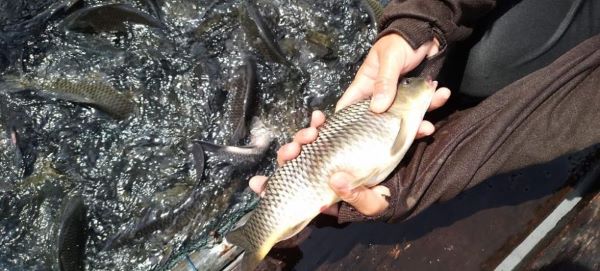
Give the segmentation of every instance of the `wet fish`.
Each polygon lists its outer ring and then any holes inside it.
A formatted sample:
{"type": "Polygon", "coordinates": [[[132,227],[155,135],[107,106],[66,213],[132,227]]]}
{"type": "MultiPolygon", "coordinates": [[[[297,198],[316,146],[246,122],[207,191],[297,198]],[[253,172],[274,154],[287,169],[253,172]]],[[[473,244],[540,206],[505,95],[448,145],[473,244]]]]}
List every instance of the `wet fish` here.
{"type": "Polygon", "coordinates": [[[329,60],[335,59],[337,57],[334,51],[334,42],[331,36],[321,32],[313,30],[309,30],[306,34],[306,39],[309,46],[312,50],[317,56],[317,57],[329,60]]]}
{"type": "Polygon", "coordinates": [[[150,15],[137,9],[127,4],[106,4],[108,5],[95,6],[81,9],[74,12],[68,16],[61,22],[60,26],[67,30],[84,33],[97,33],[114,31],[119,32],[126,32],[127,28],[126,22],[145,25],[156,28],[165,29],[166,25],[150,15]]]}
{"type": "Polygon", "coordinates": [[[35,168],[35,164],[38,158],[38,148],[39,142],[38,135],[34,130],[27,122],[24,115],[19,114],[16,112],[10,112],[8,115],[8,120],[7,135],[9,138],[15,153],[15,162],[18,166],[20,171],[18,175],[23,178],[30,176],[33,172],[35,168]]]}
{"type": "Polygon", "coordinates": [[[64,78],[34,80],[26,77],[5,77],[5,82],[16,91],[20,91],[29,89],[36,90],[38,94],[54,97],[73,102],[89,105],[97,108],[105,112],[118,119],[124,119],[134,112],[135,106],[132,95],[127,93],[120,92],[107,83],[101,80],[83,80],[77,81],[64,78]]]}
{"type": "Polygon", "coordinates": [[[253,166],[260,162],[264,156],[274,138],[272,131],[261,122],[256,116],[252,121],[250,133],[251,133],[250,143],[245,146],[224,146],[202,141],[198,141],[198,143],[202,144],[204,150],[213,154],[213,155],[218,161],[235,165],[239,168],[245,168],[253,166]]]}
{"type": "Polygon", "coordinates": [[[231,28],[236,20],[239,16],[239,9],[229,9],[227,10],[219,10],[212,12],[206,12],[207,17],[202,20],[198,25],[192,32],[195,39],[203,40],[207,38],[207,36],[217,35],[221,33],[218,29],[231,28]]]}
{"type": "Polygon", "coordinates": [[[245,224],[229,233],[226,238],[229,242],[245,249],[242,264],[242,270],[254,270],[266,255],[275,243],[293,236],[301,230],[326,207],[340,201],[328,184],[329,177],[335,172],[343,169],[357,178],[351,181],[352,188],[362,185],[373,186],[384,180],[398,164],[410,146],[434,93],[436,83],[422,78],[402,79],[398,87],[395,101],[387,112],[380,114],[369,111],[369,101],[362,101],[339,111],[326,121],[315,142],[303,146],[301,154],[295,159],[288,162],[278,169],[268,180],[264,196],[245,224]]]}
{"type": "Polygon", "coordinates": [[[201,145],[194,142],[191,146],[191,150],[194,161],[194,168],[196,172],[197,178],[197,183],[198,181],[199,183],[202,178],[205,166],[205,158],[204,151],[201,145]]]}
{"type": "MultiPolygon", "coordinates": [[[[196,195],[193,191],[186,199],[175,208],[171,209],[163,210],[148,208],[143,212],[144,215],[132,225],[123,228],[117,233],[107,240],[104,250],[114,249],[131,242],[135,239],[148,236],[159,230],[168,229],[170,226],[172,231],[181,227],[185,224],[182,221],[190,222],[197,211],[194,207],[194,203],[197,202],[196,195]]],[[[194,165],[196,172],[198,182],[202,178],[205,166],[204,151],[201,144],[193,143],[190,148],[194,161],[194,165]]]]}
{"type": "Polygon", "coordinates": [[[381,3],[377,0],[360,0],[361,4],[366,10],[373,23],[376,30],[379,29],[379,21],[381,18],[383,14],[384,9],[381,3]]]}
{"type": "Polygon", "coordinates": [[[256,65],[255,60],[251,57],[246,57],[244,65],[239,68],[237,74],[240,76],[234,80],[229,86],[229,95],[228,102],[226,105],[226,118],[231,125],[229,130],[233,132],[227,144],[233,145],[237,145],[247,136],[248,130],[248,124],[251,116],[249,111],[255,100],[257,79],[256,76],[256,65]]]}
{"type": "Polygon", "coordinates": [[[243,1],[243,10],[240,15],[240,21],[246,32],[248,34],[250,43],[260,51],[264,55],[273,61],[291,66],[293,66],[284,55],[283,51],[276,42],[272,31],[267,26],[253,1],[243,1]]]}
{"type": "Polygon", "coordinates": [[[60,226],[57,245],[58,253],[59,269],[62,271],[73,271],[84,270],[85,252],[85,246],[87,238],[86,229],[87,231],[86,220],[86,209],[82,198],[78,197],[67,199],[64,210],[61,216],[60,226]]]}
{"type": "Polygon", "coordinates": [[[140,0],[154,15],[155,16],[160,20],[164,19],[163,18],[161,7],[162,5],[162,0],[140,0]]]}

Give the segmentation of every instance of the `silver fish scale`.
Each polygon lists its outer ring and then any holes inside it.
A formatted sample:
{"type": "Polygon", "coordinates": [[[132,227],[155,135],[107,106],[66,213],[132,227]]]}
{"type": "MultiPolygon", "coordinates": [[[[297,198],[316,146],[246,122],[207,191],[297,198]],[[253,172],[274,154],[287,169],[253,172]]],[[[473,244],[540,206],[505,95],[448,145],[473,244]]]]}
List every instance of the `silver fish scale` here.
{"type": "Polygon", "coordinates": [[[319,137],[315,142],[303,146],[301,154],[295,159],[288,162],[277,170],[273,176],[268,180],[265,195],[246,224],[245,231],[249,245],[256,249],[269,238],[269,234],[273,233],[277,228],[281,229],[280,225],[291,223],[297,215],[291,208],[284,207],[300,204],[306,208],[312,208],[311,203],[325,203],[331,200],[333,193],[328,184],[328,177],[335,171],[344,166],[342,161],[333,161],[333,157],[340,152],[351,152],[353,146],[362,145],[369,142],[378,141],[390,141],[390,123],[399,122],[398,118],[389,113],[381,114],[375,114],[368,110],[370,101],[363,101],[354,105],[347,107],[329,119],[319,132],[319,137]]]}
{"type": "Polygon", "coordinates": [[[53,92],[66,95],[77,102],[81,102],[95,105],[101,109],[106,111],[120,118],[123,118],[133,112],[135,106],[131,98],[108,85],[100,82],[73,82],[60,78],[46,83],[41,86],[53,92]]]}

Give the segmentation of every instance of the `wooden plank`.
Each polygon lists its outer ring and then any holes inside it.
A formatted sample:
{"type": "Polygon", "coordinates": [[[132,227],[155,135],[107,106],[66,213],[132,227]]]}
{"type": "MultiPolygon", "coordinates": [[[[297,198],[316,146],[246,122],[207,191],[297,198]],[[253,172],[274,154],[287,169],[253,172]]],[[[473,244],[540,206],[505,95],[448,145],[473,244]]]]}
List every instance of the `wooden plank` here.
{"type": "Polygon", "coordinates": [[[529,261],[524,264],[523,270],[600,270],[600,194],[596,190],[595,194],[590,196],[591,198],[573,218],[552,238],[550,242],[533,255],[529,261]]]}

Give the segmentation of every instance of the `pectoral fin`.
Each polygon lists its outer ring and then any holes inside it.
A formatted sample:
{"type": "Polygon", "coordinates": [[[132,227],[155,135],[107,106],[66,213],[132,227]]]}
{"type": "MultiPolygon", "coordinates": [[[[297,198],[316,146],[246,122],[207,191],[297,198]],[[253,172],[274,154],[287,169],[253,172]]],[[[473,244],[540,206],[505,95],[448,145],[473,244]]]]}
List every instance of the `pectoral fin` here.
{"type": "Polygon", "coordinates": [[[396,155],[399,151],[401,151],[407,140],[409,140],[408,135],[408,131],[407,122],[400,118],[400,127],[397,135],[393,145],[391,149],[391,154],[392,156],[396,155]]]}

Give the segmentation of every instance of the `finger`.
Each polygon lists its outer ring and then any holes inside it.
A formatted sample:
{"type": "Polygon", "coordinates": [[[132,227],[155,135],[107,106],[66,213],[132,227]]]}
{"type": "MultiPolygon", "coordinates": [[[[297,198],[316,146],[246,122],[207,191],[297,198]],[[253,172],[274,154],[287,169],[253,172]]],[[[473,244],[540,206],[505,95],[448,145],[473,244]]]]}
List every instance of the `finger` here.
{"type": "Polygon", "coordinates": [[[321,111],[319,110],[317,110],[312,112],[311,119],[310,127],[314,127],[317,128],[324,124],[326,118],[325,114],[321,111]]]}
{"type": "Polygon", "coordinates": [[[416,135],[415,138],[416,139],[422,138],[430,135],[434,133],[435,129],[434,125],[431,122],[427,121],[422,121],[420,125],[416,135]]]}
{"type": "Polygon", "coordinates": [[[352,84],[348,87],[342,96],[336,104],[335,112],[340,110],[359,101],[367,99],[371,96],[374,83],[374,80],[365,77],[357,73],[356,77],[352,84]]]}
{"type": "Polygon", "coordinates": [[[266,184],[268,179],[266,176],[262,176],[258,175],[260,176],[253,176],[249,181],[249,186],[253,192],[257,194],[261,197],[263,197],[265,192],[266,184]]]}
{"type": "Polygon", "coordinates": [[[316,140],[318,135],[318,131],[317,128],[313,127],[309,127],[300,130],[296,133],[293,140],[297,143],[301,145],[307,144],[312,142],[316,140]]]}
{"type": "Polygon", "coordinates": [[[299,155],[301,151],[301,145],[296,142],[292,142],[282,146],[277,152],[277,162],[279,166],[283,165],[285,162],[293,159],[299,155]]]}
{"type": "Polygon", "coordinates": [[[372,48],[357,72],[350,86],[346,90],[342,96],[337,102],[335,110],[336,112],[347,106],[355,103],[355,102],[369,98],[372,94],[374,83],[377,77],[379,64],[377,52],[372,48]]]}
{"type": "Polygon", "coordinates": [[[427,57],[431,57],[435,55],[440,52],[439,51],[440,43],[437,38],[434,38],[432,42],[431,46],[428,46],[429,48],[427,52],[427,57]]]}
{"type": "Polygon", "coordinates": [[[448,100],[451,94],[451,92],[448,88],[442,87],[444,88],[440,88],[435,92],[430,105],[428,111],[431,111],[439,108],[445,104],[448,100]]]}
{"type": "Polygon", "coordinates": [[[330,185],[332,188],[341,199],[354,207],[359,212],[367,216],[371,216],[376,215],[382,212],[387,208],[389,204],[383,195],[378,193],[381,191],[369,189],[363,186],[352,189],[350,189],[348,181],[349,180],[353,179],[353,176],[344,172],[340,172],[333,175],[330,180],[330,185]]]}
{"type": "Polygon", "coordinates": [[[339,213],[339,203],[336,203],[328,207],[320,213],[328,215],[335,216],[337,217],[339,213]]]}
{"type": "Polygon", "coordinates": [[[376,186],[369,189],[373,190],[376,193],[384,197],[389,197],[391,196],[391,192],[390,192],[389,188],[381,185],[376,186]]]}
{"type": "Polygon", "coordinates": [[[379,55],[380,63],[378,76],[375,82],[374,87],[373,96],[371,101],[370,108],[373,112],[378,113],[385,112],[391,105],[395,96],[397,84],[405,59],[395,51],[391,51],[384,55],[379,55]]]}

